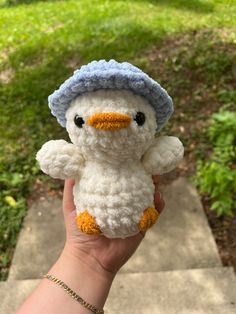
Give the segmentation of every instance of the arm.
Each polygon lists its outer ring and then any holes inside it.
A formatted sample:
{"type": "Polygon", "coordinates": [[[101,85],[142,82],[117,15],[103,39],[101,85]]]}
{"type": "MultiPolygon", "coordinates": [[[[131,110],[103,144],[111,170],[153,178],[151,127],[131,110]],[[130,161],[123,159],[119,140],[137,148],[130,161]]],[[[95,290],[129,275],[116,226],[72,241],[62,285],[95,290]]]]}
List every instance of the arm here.
{"type": "MultiPolygon", "coordinates": [[[[99,309],[103,308],[111,286],[113,279],[115,275],[105,270],[97,263],[95,259],[90,258],[81,252],[79,256],[71,245],[67,245],[59,258],[48,273],[56,277],[61,280],[86,301],[95,306],[99,309]]],[[[40,314],[44,313],[51,314],[57,313],[58,314],[91,314],[92,312],[82,306],[81,304],[74,300],[61,288],[56,284],[44,278],[16,313],[19,314],[40,314]]]]}
{"type": "Polygon", "coordinates": [[[142,159],[143,165],[146,171],[152,175],[160,175],[168,172],[172,170],[176,167],[183,157],[184,153],[184,149],[183,145],[177,137],[167,136],[161,136],[163,137],[156,138],[153,145],[151,146],[145,154],[142,159]]]}
{"type": "Polygon", "coordinates": [[[52,177],[55,178],[61,179],[76,178],[79,174],[84,164],[84,160],[80,153],[78,148],[73,144],[68,143],[63,140],[53,140],[46,142],[38,152],[36,158],[39,163],[41,170],[52,177]]]}
{"type": "MultiPolygon", "coordinates": [[[[66,243],[61,255],[49,272],[52,275],[63,281],[86,301],[100,309],[103,308],[113,280],[117,272],[127,261],[136,250],[143,238],[141,233],[125,239],[111,239],[101,236],[90,236],[82,234],[77,228],[75,219],[76,215],[75,207],[73,201],[73,193],[72,191],[74,182],[68,179],[65,183],[63,202],[63,207],[66,229],[66,243]]],[[[70,297],[65,291],[53,282],[43,279],[30,296],[25,301],[16,314],[39,314],[44,313],[51,314],[55,313],[60,314],[90,314],[92,313],[70,297]]],[[[154,197],[156,207],[160,213],[165,205],[162,200],[160,194],[157,190],[154,197]]],[[[154,181],[157,188],[157,178],[154,181]]]]}

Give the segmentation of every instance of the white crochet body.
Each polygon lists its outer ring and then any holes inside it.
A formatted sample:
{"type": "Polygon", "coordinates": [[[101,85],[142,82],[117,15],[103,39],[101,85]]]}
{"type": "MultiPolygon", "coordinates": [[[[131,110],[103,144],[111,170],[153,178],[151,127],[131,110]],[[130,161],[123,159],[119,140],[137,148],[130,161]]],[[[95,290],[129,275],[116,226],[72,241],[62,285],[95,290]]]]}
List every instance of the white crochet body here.
{"type": "Polygon", "coordinates": [[[75,178],[74,197],[76,208],[78,214],[87,210],[95,219],[103,234],[109,237],[126,237],[139,232],[138,224],[145,209],[149,207],[154,207],[153,201],[154,187],[151,176],[164,173],[174,169],[183,156],[183,144],[175,137],[164,136],[155,139],[155,135],[157,126],[155,112],[151,105],[142,97],[125,90],[97,90],[99,91],[84,94],[75,99],[66,113],[67,122],[66,127],[73,145],[63,140],[51,141],[45,143],[37,154],[37,159],[42,170],[53,177],[62,179],[75,178]],[[103,112],[114,112],[131,116],[131,121],[128,127],[113,131],[97,129],[88,124],[88,119],[95,114],[103,112]],[[141,126],[136,123],[135,118],[137,112],[143,112],[146,118],[145,123],[141,126]],[[75,125],[74,120],[76,114],[82,117],[84,122],[81,128],[75,125]]]}
{"type": "Polygon", "coordinates": [[[126,237],[139,232],[138,225],[144,210],[149,207],[154,207],[153,201],[154,189],[151,176],[145,171],[140,161],[130,161],[119,165],[110,163],[91,161],[86,164],[81,176],[74,186],[74,198],[78,214],[86,209],[93,217],[96,217],[96,221],[102,232],[108,237],[126,237]]]}

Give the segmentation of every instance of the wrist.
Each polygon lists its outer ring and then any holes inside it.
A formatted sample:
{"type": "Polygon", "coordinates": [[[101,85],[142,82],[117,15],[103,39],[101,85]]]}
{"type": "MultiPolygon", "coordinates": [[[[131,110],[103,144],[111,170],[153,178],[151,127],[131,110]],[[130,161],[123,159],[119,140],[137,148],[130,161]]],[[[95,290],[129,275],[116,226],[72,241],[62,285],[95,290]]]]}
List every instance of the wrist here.
{"type": "Polygon", "coordinates": [[[92,255],[94,254],[86,252],[82,249],[77,249],[79,248],[75,247],[69,243],[66,243],[61,255],[60,258],[68,260],[73,263],[79,265],[80,265],[81,268],[85,268],[88,273],[92,276],[94,276],[100,279],[108,282],[112,282],[116,274],[116,272],[109,271],[109,270],[103,267],[103,266],[97,258],[92,255]]]}
{"type": "MultiPolygon", "coordinates": [[[[86,301],[100,309],[103,308],[111,286],[112,282],[114,278],[114,274],[109,273],[102,268],[97,261],[86,254],[87,253],[81,252],[81,253],[71,247],[66,245],[61,255],[49,272],[52,275],[56,277],[66,283],[66,284],[86,301]]],[[[82,313],[90,313],[90,311],[81,308],[82,313]]],[[[77,302],[72,299],[71,302],[77,302]]]]}

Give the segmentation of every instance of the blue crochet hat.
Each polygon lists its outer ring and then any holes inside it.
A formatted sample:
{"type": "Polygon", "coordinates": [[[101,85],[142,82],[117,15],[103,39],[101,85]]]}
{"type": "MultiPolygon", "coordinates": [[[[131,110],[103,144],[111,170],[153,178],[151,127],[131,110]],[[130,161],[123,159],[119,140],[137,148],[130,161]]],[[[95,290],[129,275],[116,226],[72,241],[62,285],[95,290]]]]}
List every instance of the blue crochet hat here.
{"type": "Polygon", "coordinates": [[[168,94],[160,85],[141,70],[129,63],[125,62],[120,63],[114,60],[107,61],[103,60],[98,61],[93,61],[86,65],[75,71],[73,75],[68,79],[52,94],[48,97],[50,110],[64,128],[66,124],[65,114],[70,105],[71,101],[81,94],[102,89],[109,89],[118,90],[122,89],[129,90],[147,99],[150,104],[154,109],[156,113],[157,129],[158,131],[163,126],[170,117],[173,111],[173,106],[171,97],[168,94]]]}

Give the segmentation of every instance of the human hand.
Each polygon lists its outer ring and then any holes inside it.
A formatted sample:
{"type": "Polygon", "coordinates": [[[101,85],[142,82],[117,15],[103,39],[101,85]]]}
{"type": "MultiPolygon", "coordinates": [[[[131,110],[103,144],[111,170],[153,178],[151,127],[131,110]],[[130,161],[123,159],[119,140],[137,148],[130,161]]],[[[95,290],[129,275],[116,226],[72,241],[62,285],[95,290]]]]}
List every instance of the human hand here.
{"type": "MultiPolygon", "coordinates": [[[[67,284],[72,290],[77,292],[86,301],[99,309],[103,308],[109,293],[110,288],[117,272],[127,261],[136,250],[145,235],[140,233],[134,236],[123,239],[110,239],[100,235],[86,235],[79,230],[76,223],[76,209],[74,204],[73,191],[74,180],[65,180],[63,203],[63,208],[66,230],[66,241],[65,246],[60,256],[49,271],[49,273],[67,284]]],[[[42,308],[45,310],[46,303],[47,313],[77,313],[86,314],[91,312],[77,302],[71,302],[71,298],[60,289],[53,283],[44,279],[34,295],[26,304],[30,304],[27,312],[24,305],[22,313],[31,313],[36,304],[38,304],[38,313],[42,313],[42,308]],[[48,302],[44,303],[46,297],[48,302]]],[[[154,203],[156,208],[160,213],[164,207],[164,203],[159,192],[157,191],[158,183],[158,176],[152,178],[155,185],[154,203]]]]}
{"type": "MultiPolygon", "coordinates": [[[[79,230],[76,224],[76,210],[73,198],[73,190],[74,180],[66,180],[65,182],[63,200],[63,208],[66,230],[66,248],[73,251],[75,255],[86,263],[97,263],[100,268],[115,275],[118,270],[126,263],[136,250],[144,237],[144,234],[140,233],[134,236],[123,239],[118,238],[110,239],[100,235],[86,235],[79,230]]],[[[158,184],[159,180],[158,176],[154,176],[153,181],[155,185],[155,190],[154,199],[155,207],[160,214],[164,207],[164,202],[158,189],[158,184]]]]}

